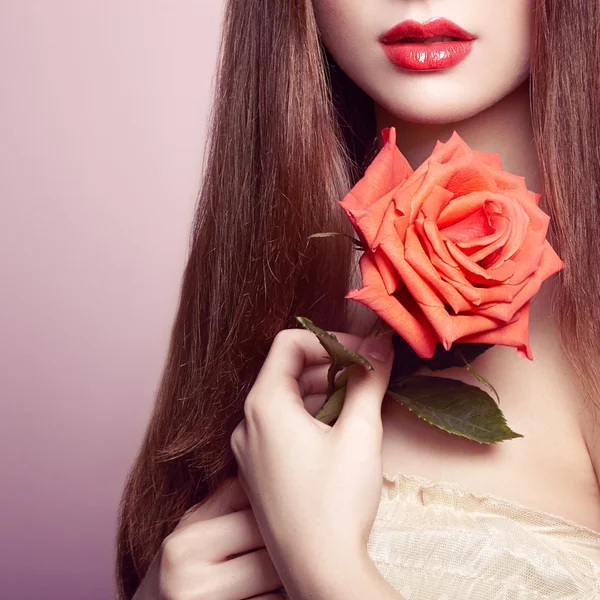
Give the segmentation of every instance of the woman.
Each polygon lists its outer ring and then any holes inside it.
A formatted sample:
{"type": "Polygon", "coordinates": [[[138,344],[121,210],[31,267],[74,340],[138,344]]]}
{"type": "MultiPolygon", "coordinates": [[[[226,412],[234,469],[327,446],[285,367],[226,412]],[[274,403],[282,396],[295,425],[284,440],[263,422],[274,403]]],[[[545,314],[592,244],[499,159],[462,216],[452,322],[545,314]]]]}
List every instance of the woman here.
{"type": "MultiPolygon", "coordinates": [[[[124,491],[119,524],[117,575],[121,598],[267,598],[283,584],[292,598],[341,598],[440,599],[600,597],[600,494],[599,490],[600,446],[596,409],[600,396],[600,312],[600,242],[597,233],[600,190],[599,42],[600,8],[587,0],[504,1],[450,0],[441,3],[344,0],[230,0],[227,6],[207,165],[167,364],[152,420],[124,491]],[[306,241],[316,231],[348,231],[348,223],[337,203],[360,176],[380,144],[380,131],[395,125],[400,149],[414,168],[455,129],[474,149],[500,154],[505,170],[526,177],[528,188],[546,193],[541,205],[552,217],[552,244],[567,266],[559,276],[547,282],[532,303],[530,334],[535,361],[524,361],[513,350],[494,345],[474,365],[498,390],[508,422],[525,437],[488,448],[429,427],[384,395],[390,370],[390,339],[366,337],[374,315],[343,300],[357,274],[351,248],[341,239],[306,241]],[[309,332],[289,331],[296,315],[307,316],[326,329],[339,332],[342,342],[370,356],[376,370],[352,376],[342,415],[331,431],[311,418],[323,397],[326,366],[322,350],[309,332]],[[412,50],[420,35],[433,44],[467,36],[475,41],[457,64],[434,64],[444,53],[412,50]],[[463,29],[405,30],[401,41],[384,37],[397,22],[440,23],[444,17],[463,29]],[[433,70],[418,68],[423,56],[433,70]]],[[[448,369],[450,377],[465,377],[461,369],[448,369]]]]}

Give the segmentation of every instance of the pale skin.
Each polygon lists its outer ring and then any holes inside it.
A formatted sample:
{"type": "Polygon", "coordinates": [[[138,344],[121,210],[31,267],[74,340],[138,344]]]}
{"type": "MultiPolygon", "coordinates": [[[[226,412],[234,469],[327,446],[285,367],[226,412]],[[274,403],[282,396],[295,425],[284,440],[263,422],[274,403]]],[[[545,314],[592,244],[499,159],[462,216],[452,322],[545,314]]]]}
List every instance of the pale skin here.
{"type": "MultiPolygon", "coordinates": [[[[518,356],[514,348],[495,346],[477,359],[473,366],[496,387],[507,422],[524,438],[485,447],[434,429],[384,395],[390,370],[389,339],[380,339],[372,372],[355,369],[349,383],[349,396],[340,419],[331,429],[312,418],[325,396],[327,359],[313,335],[304,331],[286,332],[278,336],[245,405],[245,417],[230,441],[239,466],[239,479],[228,480],[208,503],[190,510],[161,548],[134,600],[232,600],[277,598],[272,592],[283,584],[293,600],[403,599],[380,575],[367,555],[366,544],[378,504],[382,483],[381,472],[414,474],[436,480],[456,481],[476,493],[500,496],[566,518],[600,531],[600,434],[594,410],[584,402],[572,372],[561,352],[552,294],[554,279],[547,280],[531,305],[530,340],[534,362],[518,356]]],[[[531,125],[527,76],[522,55],[530,24],[524,8],[532,3],[512,0],[503,3],[468,0],[448,0],[435,6],[434,15],[446,16],[481,35],[481,47],[485,52],[487,22],[522,23],[521,29],[496,32],[503,40],[501,48],[522,49],[517,57],[494,55],[504,69],[494,74],[494,94],[468,94],[466,100],[419,106],[421,113],[411,113],[414,96],[445,97],[456,83],[451,72],[436,83],[426,75],[406,80],[406,74],[394,71],[387,62],[369,64],[370,56],[379,61],[378,46],[368,44],[384,29],[407,17],[425,21],[428,3],[399,3],[388,0],[314,0],[318,20],[330,52],[348,60],[347,73],[375,99],[377,130],[394,125],[399,132],[397,144],[414,169],[428,156],[437,140],[446,141],[455,129],[473,149],[500,154],[505,170],[524,176],[531,191],[543,192],[531,125]],[[518,37],[514,44],[504,43],[510,34],[518,37]],[[345,47],[350,31],[353,45],[345,47]],[[361,57],[350,55],[354,46],[361,57]]],[[[343,343],[368,355],[376,341],[365,338],[375,319],[374,314],[355,303],[351,313],[349,333],[338,334],[343,343]]],[[[447,369],[443,375],[473,382],[463,369],[447,369]]],[[[469,79],[467,60],[457,76],[469,79]]],[[[348,289],[361,285],[357,274],[348,289]]],[[[474,82],[484,75],[475,72],[474,82]]],[[[488,44],[494,52],[494,37],[488,44]]]]}
{"type": "MultiPolygon", "coordinates": [[[[538,509],[565,517],[600,531],[600,495],[596,472],[600,472],[600,453],[595,443],[599,431],[592,407],[584,402],[574,376],[562,352],[552,294],[555,277],[544,283],[540,292],[532,300],[530,318],[530,339],[534,360],[522,359],[512,348],[495,346],[478,358],[474,364],[479,372],[495,385],[501,399],[501,407],[509,422],[524,438],[487,447],[475,445],[455,437],[448,436],[411,418],[396,403],[384,401],[384,470],[389,473],[400,471],[430,478],[456,481],[479,493],[488,493],[509,498],[538,509]]],[[[427,146],[438,138],[445,140],[455,128],[467,143],[480,150],[499,153],[506,170],[525,177],[529,188],[541,192],[540,176],[529,115],[529,96],[525,84],[494,105],[460,124],[441,124],[418,128],[379,109],[377,115],[379,126],[395,125],[404,133],[400,148],[412,165],[420,162],[427,146]]],[[[448,369],[448,376],[469,380],[463,369],[448,369]]]]}
{"type": "Polygon", "coordinates": [[[304,330],[285,330],[277,336],[245,404],[245,417],[232,435],[231,446],[239,466],[239,479],[228,480],[209,501],[189,511],[163,543],[134,600],[239,600],[250,597],[265,600],[279,597],[270,593],[283,584],[293,600],[378,597],[396,599],[402,597],[381,577],[368,556],[366,546],[380,498],[382,463],[382,435],[381,404],[389,379],[393,355],[390,335],[363,338],[337,332],[341,342],[367,356],[374,370],[352,367],[343,412],[333,427],[321,423],[312,417],[325,399],[328,356],[314,335],[304,330]]]}

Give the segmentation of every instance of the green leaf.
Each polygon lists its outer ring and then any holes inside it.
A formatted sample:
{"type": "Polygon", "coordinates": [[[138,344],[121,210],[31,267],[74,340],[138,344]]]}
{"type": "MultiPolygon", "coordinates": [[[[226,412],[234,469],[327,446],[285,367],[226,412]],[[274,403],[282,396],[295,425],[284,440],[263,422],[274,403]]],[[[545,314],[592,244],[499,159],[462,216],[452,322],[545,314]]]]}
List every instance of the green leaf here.
{"type": "Polygon", "coordinates": [[[345,371],[336,383],[337,390],[328,398],[320,410],[315,416],[315,418],[324,423],[330,425],[336,421],[342,410],[345,398],[348,377],[345,371]]]}
{"type": "Polygon", "coordinates": [[[459,348],[455,347],[454,350],[457,354],[464,362],[467,369],[476,379],[482,383],[489,389],[493,392],[496,397],[498,405],[500,403],[500,399],[498,394],[496,390],[490,382],[477,372],[471,364],[467,360],[462,352],[459,348]]]}
{"type": "Polygon", "coordinates": [[[389,386],[388,393],[422,419],[448,432],[485,444],[516,438],[524,437],[509,428],[502,412],[489,394],[478,387],[467,384],[459,380],[429,376],[411,376],[389,386]]]}
{"type": "Polygon", "coordinates": [[[302,326],[315,334],[331,358],[332,363],[328,371],[328,375],[329,391],[328,396],[330,396],[336,391],[335,378],[338,372],[352,364],[359,364],[368,368],[369,371],[374,369],[367,359],[358,353],[352,350],[347,348],[340,343],[335,335],[317,327],[312,321],[304,317],[296,317],[296,319],[302,326]]]}
{"type": "Polygon", "coordinates": [[[325,232],[323,233],[318,233],[310,235],[308,239],[315,238],[319,238],[338,237],[340,236],[345,237],[351,240],[355,249],[363,251],[364,249],[361,242],[356,238],[347,234],[339,232],[325,232]]]}

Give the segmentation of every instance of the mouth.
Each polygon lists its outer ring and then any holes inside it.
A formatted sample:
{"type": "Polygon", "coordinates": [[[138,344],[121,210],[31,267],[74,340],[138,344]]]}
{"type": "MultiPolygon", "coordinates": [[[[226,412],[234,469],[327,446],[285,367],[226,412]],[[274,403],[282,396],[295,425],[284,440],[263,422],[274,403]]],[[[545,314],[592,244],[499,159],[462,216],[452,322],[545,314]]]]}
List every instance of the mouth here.
{"type": "Polygon", "coordinates": [[[431,44],[439,42],[458,41],[460,38],[453,37],[440,35],[441,36],[436,36],[427,38],[413,37],[408,37],[402,38],[393,43],[405,43],[409,44],[414,43],[431,44]]]}
{"type": "Polygon", "coordinates": [[[420,40],[442,38],[451,38],[451,40],[474,40],[475,36],[453,22],[441,17],[436,17],[424,23],[419,23],[416,21],[403,21],[382,35],[381,42],[385,44],[391,44],[405,40],[420,40]]]}
{"type": "Polygon", "coordinates": [[[399,23],[383,35],[380,39],[384,51],[392,62],[403,69],[415,71],[435,71],[445,69],[462,62],[471,51],[476,37],[451,21],[443,18],[434,18],[424,23],[408,20],[399,23]]]}

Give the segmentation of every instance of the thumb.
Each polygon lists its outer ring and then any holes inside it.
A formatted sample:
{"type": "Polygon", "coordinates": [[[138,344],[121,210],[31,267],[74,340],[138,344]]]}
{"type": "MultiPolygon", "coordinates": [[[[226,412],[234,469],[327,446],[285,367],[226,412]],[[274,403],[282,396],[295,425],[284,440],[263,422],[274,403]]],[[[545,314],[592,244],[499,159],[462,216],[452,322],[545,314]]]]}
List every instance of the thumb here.
{"type": "Polygon", "coordinates": [[[381,428],[381,406],[388,386],[393,360],[392,331],[379,335],[371,335],[364,339],[357,351],[369,361],[373,367],[372,371],[360,365],[354,365],[348,369],[348,383],[343,408],[336,424],[343,428],[349,423],[358,420],[367,422],[375,428],[381,428]]]}

